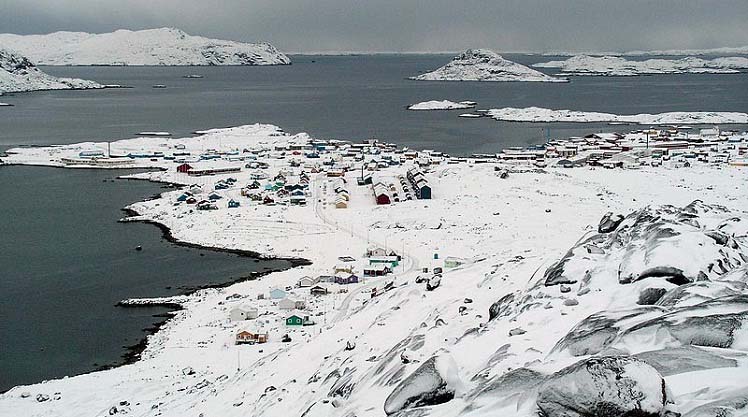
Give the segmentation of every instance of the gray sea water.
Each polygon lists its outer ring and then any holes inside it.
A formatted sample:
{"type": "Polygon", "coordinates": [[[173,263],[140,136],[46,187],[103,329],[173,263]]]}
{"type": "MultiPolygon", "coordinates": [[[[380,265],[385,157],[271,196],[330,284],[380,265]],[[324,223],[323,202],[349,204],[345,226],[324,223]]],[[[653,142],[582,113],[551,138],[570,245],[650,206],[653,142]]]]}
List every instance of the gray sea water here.
{"type": "MultiPolygon", "coordinates": [[[[626,114],[674,111],[748,111],[748,75],[669,75],[638,77],[574,77],[570,83],[515,83],[415,82],[406,78],[437,67],[452,58],[446,55],[362,55],[358,56],[293,56],[294,65],[281,67],[44,67],[52,75],[91,79],[108,84],[123,84],[133,88],[92,91],[54,91],[2,96],[15,107],[0,108],[0,150],[19,145],[54,144],[126,138],[144,130],[165,130],[182,137],[195,130],[259,122],[277,124],[292,134],[303,130],[317,137],[357,140],[373,137],[417,148],[433,148],[453,154],[493,153],[505,147],[541,143],[550,138],[633,128],[600,124],[538,124],[499,122],[489,119],[461,119],[458,112],[415,112],[404,109],[409,104],[432,99],[477,100],[479,108],[533,106],[626,114]],[[205,78],[185,79],[186,74],[201,74],[205,78]],[[166,89],[153,89],[153,84],[166,84],[166,89]]],[[[289,266],[282,262],[260,262],[228,254],[179,247],[163,240],[160,231],[151,225],[117,223],[123,206],[160,192],[160,185],[131,181],[106,181],[119,173],[108,171],[18,167],[0,167],[0,322],[0,390],[45,379],[91,371],[98,366],[117,362],[125,351],[124,347],[138,342],[164,309],[128,310],[112,306],[123,297],[171,295],[180,292],[180,287],[222,283],[252,271],[289,266]],[[137,244],[145,247],[141,253],[133,250],[137,244]]],[[[507,58],[527,64],[558,58],[507,54],[507,58]]]]}

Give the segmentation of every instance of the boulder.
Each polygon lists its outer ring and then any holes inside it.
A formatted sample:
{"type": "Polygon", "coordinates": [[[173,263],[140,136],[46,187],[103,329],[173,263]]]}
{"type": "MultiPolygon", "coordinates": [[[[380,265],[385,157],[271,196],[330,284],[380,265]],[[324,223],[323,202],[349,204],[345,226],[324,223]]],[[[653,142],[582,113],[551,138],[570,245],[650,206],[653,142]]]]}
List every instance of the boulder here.
{"type": "Polygon", "coordinates": [[[655,368],[638,359],[625,356],[611,356],[586,359],[561,370],[551,376],[539,386],[536,402],[540,415],[546,417],[660,417],[667,414],[672,405],[669,392],[666,388],[665,381],[655,368]]]}
{"type": "Polygon", "coordinates": [[[515,295],[512,293],[510,293],[505,295],[489,307],[489,321],[506,314],[510,311],[511,305],[515,299],[515,295]]]}
{"type": "Polygon", "coordinates": [[[653,305],[657,303],[667,291],[666,289],[662,288],[646,288],[640,292],[637,302],[638,305],[653,305]]]}
{"type": "Polygon", "coordinates": [[[421,407],[441,404],[451,401],[458,391],[462,389],[462,385],[457,375],[457,365],[451,356],[443,354],[429,358],[411,374],[398,384],[385,401],[384,408],[385,414],[390,415],[405,410],[421,407]]]}
{"type": "Polygon", "coordinates": [[[599,223],[598,228],[598,233],[609,233],[615,231],[622,222],[624,220],[624,216],[619,214],[614,215],[612,212],[607,212],[602,218],[599,223]]]}

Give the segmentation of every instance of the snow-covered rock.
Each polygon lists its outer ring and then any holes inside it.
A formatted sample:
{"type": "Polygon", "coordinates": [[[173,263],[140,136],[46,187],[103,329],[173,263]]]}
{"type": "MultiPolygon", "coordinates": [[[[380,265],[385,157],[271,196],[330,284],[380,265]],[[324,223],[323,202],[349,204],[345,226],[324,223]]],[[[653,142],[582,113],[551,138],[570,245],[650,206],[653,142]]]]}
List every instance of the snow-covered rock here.
{"type": "Polygon", "coordinates": [[[596,75],[619,76],[629,76],[658,74],[703,73],[728,74],[737,73],[748,68],[748,57],[722,57],[709,60],[695,57],[687,57],[679,59],[651,59],[637,61],[615,56],[599,56],[577,55],[562,61],[551,61],[532,65],[538,68],[558,68],[566,74],[573,75],[596,75]]]}
{"type": "Polygon", "coordinates": [[[515,62],[507,60],[500,55],[490,50],[484,49],[469,49],[455,57],[447,64],[433,71],[410,78],[416,80],[441,81],[525,81],[548,82],[566,82],[567,80],[560,78],[552,77],[515,62]]]}
{"type": "Polygon", "coordinates": [[[384,405],[384,412],[389,415],[402,410],[445,403],[453,399],[457,391],[461,389],[461,384],[457,375],[457,365],[452,357],[446,354],[431,357],[397,386],[387,398],[384,405]]]}
{"type": "Polygon", "coordinates": [[[42,35],[28,35],[0,34],[0,45],[19,51],[39,64],[50,65],[238,65],[283,65],[292,63],[289,58],[268,43],[246,43],[193,36],[175,28],[160,28],[136,31],[120,30],[111,33],[95,34],[80,32],[58,32],[42,35]]]}
{"type": "Polygon", "coordinates": [[[624,416],[657,417],[665,415],[670,405],[669,393],[663,378],[653,367],[640,360],[629,357],[601,357],[581,361],[554,374],[539,387],[537,401],[539,415],[547,417],[624,416]]]}
{"type": "Polygon", "coordinates": [[[21,92],[43,90],[78,89],[84,89],[103,88],[102,85],[92,81],[70,78],[60,78],[51,76],[41,71],[27,58],[15,52],[4,49],[0,49],[0,95],[4,92],[21,92]]]}
{"type": "Polygon", "coordinates": [[[408,106],[409,110],[421,111],[422,110],[444,110],[467,109],[475,107],[475,104],[470,104],[473,102],[455,102],[448,100],[433,100],[429,101],[421,102],[408,106]]]}
{"type": "Polygon", "coordinates": [[[545,272],[545,286],[581,282],[586,285],[614,281],[625,284],[651,278],[659,278],[676,285],[681,285],[692,282],[718,279],[723,275],[745,264],[748,260],[748,248],[744,238],[735,238],[720,231],[729,228],[736,218],[726,213],[723,207],[706,205],[698,200],[682,208],[671,206],[647,207],[625,217],[614,232],[597,234],[581,241],[558,262],[545,272]],[[588,246],[602,248],[603,254],[590,253],[588,246]]]}
{"type": "Polygon", "coordinates": [[[517,108],[508,107],[488,110],[487,115],[495,120],[521,122],[564,122],[587,123],[608,123],[612,122],[656,125],[661,124],[744,124],[748,123],[748,114],[739,112],[670,112],[654,114],[619,115],[607,113],[566,110],[557,110],[537,107],[517,108]]]}

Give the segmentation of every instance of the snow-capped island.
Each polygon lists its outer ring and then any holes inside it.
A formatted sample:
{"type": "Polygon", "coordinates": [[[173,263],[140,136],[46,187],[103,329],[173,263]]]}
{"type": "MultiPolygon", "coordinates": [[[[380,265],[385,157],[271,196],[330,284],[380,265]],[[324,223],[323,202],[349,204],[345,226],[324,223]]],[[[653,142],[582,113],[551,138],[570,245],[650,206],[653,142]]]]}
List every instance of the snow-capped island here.
{"type": "Polygon", "coordinates": [[[27,58],[15,52],[4,49],[0,49],[0,94],[14,92],[23,92],[45,90],[78,89],[91,89],[104,88],[104,86],[93,81],[71,78],[62,78],[50,76],[39,69],[27,58]]]}
{"type": "Polygon", "coordinates": [[[437,69],[411,78],[412,80],[433,81],[513,81],[538,82],[567,82],[565,79],[550,76],[521,64],[506,59],[497,53],[487,49],[469,49],[455,57],[452,61],[437,69]]]}
{"type": "Polygon", "coordinates": [[[732,74],[748,69],[748,57],[720,57],[712,59],[706,59],[694,57],[686,57],[679,59],[660,59],[632,60],[616,56],[599,56],[577,55],[565,60],[559,61],[552,61],[534,64],[535,68],[558,68],[566,75],[592,75],[615,76],[627,76],[665,74],[695,73],[732,74]]]}
{"type": "Polygon", "coordinates": [[[160,28],[136,31],[120,30],[110,33],[95,34],[82,32],[58,32],[41,35],[28,35],[0,34],[0,45],[16,50],[38,63],[45,65],[121,65],[144,66],[151,65],[174,66],[209,65],[287,65],[291,63],[289,58],[268,43],[247,43],[193,36],[175,28],[160,28]]]}
{"type": "Polygon", "coordinates": [[[608,113],[567,110],[558,110],[535,107],[520,108],[506,107],[507,108],[489,109],[487,115],[495,120],[519,122],[561,122],[584,123],[623,123],[652,125],[665,124],[744,124],[748,123],[748,114],[739,112],[670,112],[654,114],[619,115],[608,113]]]}
{"type": "Polygon", "coordinates": [[[429,110],[446,110],[469,109],[475,107],[475,102],[470,101],[466,101],[456,102],[448,100],[433,100],[429,101],[421,102],[408,106],[408,110],[420,111],[429,110]]]}

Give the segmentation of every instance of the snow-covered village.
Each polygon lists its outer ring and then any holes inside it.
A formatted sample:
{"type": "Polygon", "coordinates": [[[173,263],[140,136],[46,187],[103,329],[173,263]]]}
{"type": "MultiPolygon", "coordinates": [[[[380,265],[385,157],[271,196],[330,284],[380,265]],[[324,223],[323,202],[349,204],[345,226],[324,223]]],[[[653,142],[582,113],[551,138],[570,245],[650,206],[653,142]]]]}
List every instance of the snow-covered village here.
{"type": "Polygon", "coordinates": [[[415,150],[375,140],[360,142],[315,139],[304,133],[289,134],[274,126],[260,124],[203,131],[186,138],[143,137],[127,140],[8,150],[3,163],[90,168],[148,167],[158,169],[129,177],[172,184],[175,188],[151,200],[131,204],[123,220],[162,224],[173,239],[187,243],[306,260],[296,268],[219,289],[205,289],[186,297],[121,300],[125,304],[178,304],[174,318],[150,339],[138,362],[120,368],[29,388],[19,387],[4,395],[3,404],[13,414],[33,406],[56,415],[77,415],[77,405],[114,412],[184,414],[224,405],[221,415],[348,415],[383,409],[390,415],[406,409],[418,391],[446,384],[455,399],[430,411],[435,415],[533,411],[527,395],[560,395],[565,388],[555,373],[607,351],[631,355],[616,365],[636,374],[655,370],[640,368],[637,356],[651,358],[667,379],[669,390],[662,405],[726,396],[746,374],[741,364],[739,325],[732,317],[745,306],[741,297],[747,261],[743,207],[748,191],[744,169],[748,134],[717,128],[665,127],[554,140],[542,146],[467,157],[451,157],[435,150],[415,150]],[[678,363],[693,353],[694,363],[679,370],[678,363]],[[88,386],[111,394],[91,398],[88,386]],[[136,391],[137,397],[127,398],[115,393],[136,391]],[[704,377],[689,378],[697,369],[704,377]]]}
{"type": "Polygon", "coordinates": [[[748,47],[745,2],[656,2],[643,9],[630,1],[544,3],[485,2],[414,4],[324,2],[162,3],[70,2],[58,6],[9,0],[0,18],[0,278],[0,417],[489,417],[748,417],[748,47]]]}

